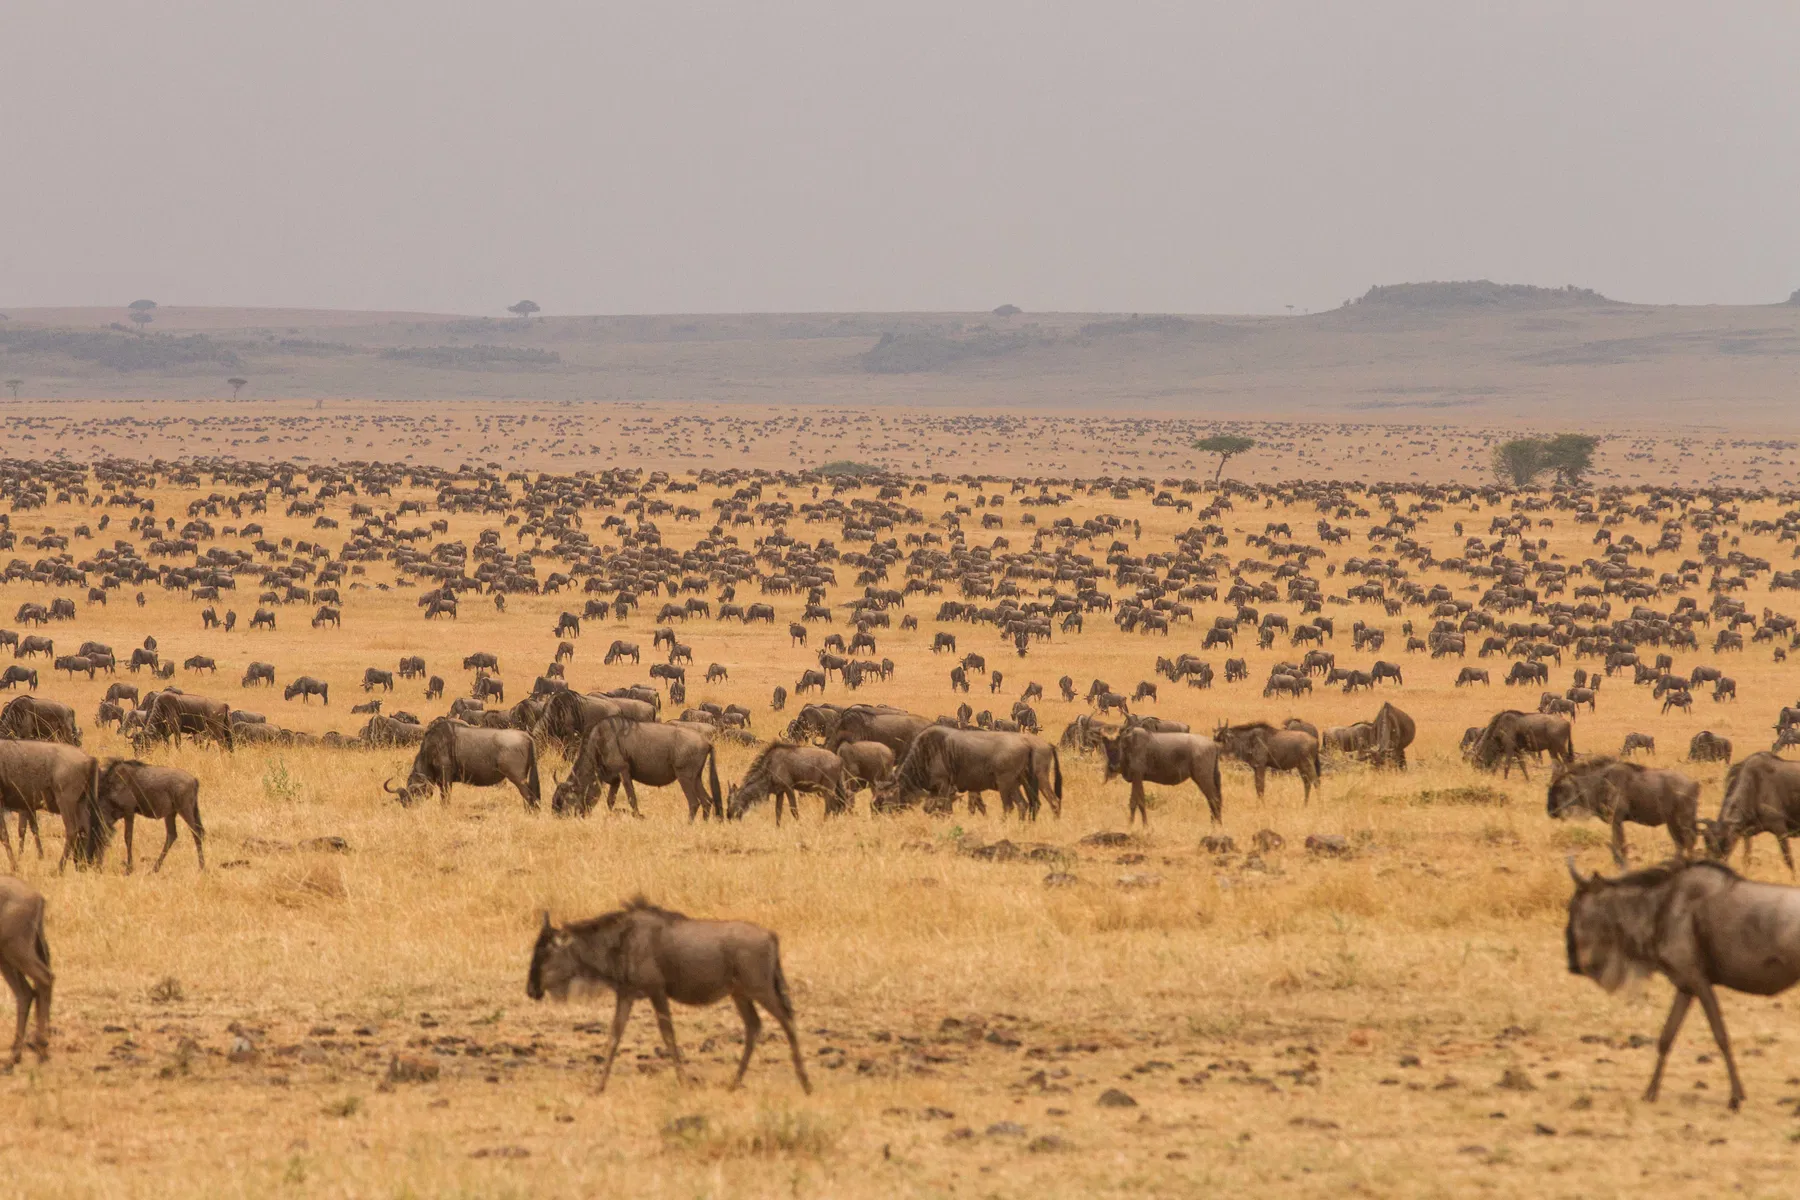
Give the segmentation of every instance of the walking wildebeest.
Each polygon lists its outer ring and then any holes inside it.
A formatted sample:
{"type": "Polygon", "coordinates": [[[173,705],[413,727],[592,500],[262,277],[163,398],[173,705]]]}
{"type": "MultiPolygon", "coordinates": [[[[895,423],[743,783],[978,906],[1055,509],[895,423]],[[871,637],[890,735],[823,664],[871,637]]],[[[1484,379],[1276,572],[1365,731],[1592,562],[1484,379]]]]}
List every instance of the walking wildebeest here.
{"type": "Polygon", "coordinates": [[[849,807],[843,759],[831,751],[810,745],[798,746],[775,742],[763,749],[747,768],[741,782],[732,785],[726,797],[726,815],[732,819],[742,819],[749,809],[772,795],[775,801],[777,827],[780,822],[784,797],[790,814],[798,820],[797,797],[798,792],[810,792],[823,796],[826,816],[837,815],[849,807]]]}
{"type": "Polygon", "coordinates": [[[1711,861],[1671,862],[1611,879],[1578,874],[1571,859],[1568,867],[1575,884],[1565,932],[1569,972],[1590,978],[1611,993],[1632,980],[1660,972],[1677,990],[1657,1043],[1657,1060],[1644,1099],[1656,1101],[1668,1056],[1692,1001],[1699,1000],[1726,1066],[1730,1085],[1728,1107],[1735,1111],[1746,1098],[1714,988],[1720,986],[1754,995],[1777,996],[1800,980],[1800,888],[1746,880],[1723,864],[1711,861]]]}
{"type": "Polygon", "coordinates": [[[1574,761],[1571,724],[1567,719],[1560,716],[1505,710],[1493,716],[1468,747],[1467,754],[1476,765],[1489,771],[1500,765],[1505,779],[1516,761],[1524,777],[1529,778],[1524,754],[1549,752],[1554,760],[1566,765],[1574,761]]]}
{"type": "Polygon", "coordinates": [[[1219,764],[1220,747],[1211,739],[1189,733],[1155,733],[1136,726],[1123,731],[1115,738],[1100,738],[1106,761],[1102,784],[1118,775],[1132,785],[1128,805],[1128,825],[1139,815],[1147,827],[1148,814],[1144,785],[1146,781],[1170,787],[1192,780],[1207,803],[1213,824],[1222,823],[1222,794],[1219,764]]]}
{"type": "Polygon", "coordinates": [[[9,1061],[16,1067],[28,1045],[41,1063],[48,1059],[50,1009],[54,982],[44,924],[45,899],[20,879],[0,877],[0,974],[14,994],[16,1005],[16,1033],[9,1061]],[[26,1033],[34,1005],[36,1012],[36,1039],[27,1044],[26,1033]]]}
{"type": "Polygon", "coordinates": [[[1586,811],[1612,826],[1612,856],[1621,868],[1626,862],[1625,823],[1666,827],[1679,855],[1691,852],[1697,835],[1697,801],[1700,788],[1699,783],[1673,770],[1646,767],[1605,756],[1592,756],[1555,769],[1547,792],[1546,813],[1553,818],[1563,818],[1576,811],[1586,811]]]}
{"type": "Polygon", "coordinates": [[[789,1041],[794,1068],[805,1092],[811,1092],[796,1031],[793,1004],[781,966],[778,937],[771,932],[745,922],[698,920],[652,906],[640,896],[620,910],[558,929],[546,915],[534,949],[527,982],[529,998],[565,1000],[574,982],[597,982],[614,989],[616,999],[611,1034],[598,1086],[604,1091],[635,1000],[649,1000],[679,1081],[685,1083],[683,1060],[676,1042],[669,1000],[693,1006],[711,1005],[729,994],[744,1024],[744,1051],[731,1088],[741,1085],[761,1031],[758,1003],[776,1019],[789,1041]]]}
{"type": "Polygon", "coordinates": [[[1213,736],[1223,753],[1251,767],[1257,796],[1263,798],[1269,770],[1297,772],[1303,784],[1303,803],[1309,803],[1311,792],[1319,784],[1320,768],[1319,740],[1304,730],[1278,730],[1265,722],[1257,721],[1232,726],[1221,722],[1213,736]]]}
{"type": "Polygon", "coordinates": [[[449,718],[439,718],[426,728],[404,787],[394,787],[389,779],[382,787],[406,806],[420,801],[433,786],[447,805],[453,784],[462,783],[478,787],[492,787],[508,781],[518,788],[528,808],[537,809],[542,801],[534,741],[529,734],[516,730],[471,727],[449,718]]]}
{"type": "Polygon", "coordinates": [[[177,816],[186,823],[193,838],[200,869],[204,870],[204,829],[198,807],[199,779],[185,770],[150,765],[137,760],[109,759],[100,774],[97,791],[101,817],[108,830],[123,817],[127,875],[132,872],[134,863],[134,825],[136,816],[165,821],[166,842],[152,869],[158,873],[177,838],[177,816]]]}
{"type": "MultiPolygon", "coordinates": [[[[71,746],[42,740],[0,740],[0,806],[28,812],[35,836],[35,811],[40,809],[57,813],[63,821],[65,840],[58,866],[59,872],[72,857],[80,867],[99,863],[107,837],[107,828],[101,819],[95,797],[99,769],[96,759],[71,746]]],[[[10,860],[15,862],[4,822],[0,820],[0,844],[5,846],[10,860]]]]}
{"type": "Polygon", "coordinates": [[[1800,763],[1788,761],[1771,752],[1759,751],[1732,765],[1727,772],[1719,817],[1714,821],[1701,823],[1709,855],[1724,861],[1740,839],[1744,841],[1746,861],[1750,852],[1750,838],[1765,831],[1775,837],[1784,862],[1792,874],[1796,868],[1788,844],[1789,837],[1800,832],[1800,763]]]}

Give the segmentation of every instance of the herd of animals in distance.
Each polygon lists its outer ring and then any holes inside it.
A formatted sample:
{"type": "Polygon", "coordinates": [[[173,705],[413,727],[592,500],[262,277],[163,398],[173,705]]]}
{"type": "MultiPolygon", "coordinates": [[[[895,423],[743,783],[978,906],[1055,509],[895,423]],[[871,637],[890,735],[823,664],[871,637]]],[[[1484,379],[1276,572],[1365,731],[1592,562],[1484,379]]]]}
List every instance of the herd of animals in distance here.
{"type": "MultiPolygon", "coordinates": [[[[136,818],[164,824],[160,871],[184,824],[205,869],[204,801],[197,776],[168,761],[183,743],[228,756],[252,747],[308,745],[392,758],[391,802],[409,807],[468,788],[512,787],[530,810],[578,820],[606,807],[657,820],[641,793],[677,787],[690,820],[801,819],[800,796],[818,797],[826,820],[914,809],[947,815],[957,804],[1023,823],[1061,818],[1069,772],[1090,769],[1117,788],[1129,822],[1151,821],[1150,785],[1196,795],[1218,825],[1244,802],[1237,763],[1260,798],[1273,776],[1295,775],[1307,804],[1326,804],[1339,772],[1404,772],[1420,753],[1461,757],[1470,771],[1543,778],[1547,819],[1592,814],[1611,825],[1614,861],[1626,867],[1628,824],[1666,829],[1672,858],[1613,878],[1571,870],[1567,965],[1609,989],[1656,972],[1676,986],[1649,1096],[1691,1002],[1699,1000],[1729,1071],[1733,1108],[1745,1097],[1714,989],[1774,994],[1800,980],[1800,890],[1740,877],[1725,860],[1767,832],[1787,866],[1800,815],[1800,704],[1750,688],[1800,647],[1800,625],[1778,606],[1800,580],[1800,496],[1771,490],[1305,482],[1254,485],[1193,478],[1027,478],[742,469],[541,472],[380,462],[338,465],[105,459],[0,461],[0,548],[11,615],[0,717],[0,836],[11,864],[61,824],[60,867],[102,871],[120,822],[130,871],[136,818]],[[364,614],[404,612],[418,621],[418,651],[335,678],[256,657],[282,637],[354,644],[364,614]],[[1709,730],[1659,748],[1654,722],[1692,712],[1765,710],[1774,745],[1750,748],[1709,730]],[[148,594],[180,597],[189,621],[120,645],[81,633],[99,615],[146,606],[148,594]],[[541,661],[508,661],[454,632],[474,607],[492,620],[543,622],[541,661]],[[1493,714],[1457,736],[1409,713],[1408,691],[1439,695],[1453,685],[1493,714]],[[1619,704],[1646,716],[1618,747],[1579,744],[1583,716],[1619,704]],[[1369,697],[1369,720],[1320,728],[1305,709],[1326,688],[1369,697]],[[882,691],[909,672],[941,696],[935,712],[884,704],[882,691]],[[1702,818],[1694,764],[1727,765],[1718,813],[1702,818]],[[1136,665],[1110,681],[1080,668],[1099,641],[1136,665]],[[316,729],[346,709],[356,717],[351,733],[316,729]],[[723,787],[722,750],[746,765],[723,787]]],[[[603,1081],[634,1001],[648,1000],[679,1072],[669,1005],[734,1000],[746,1027],[741,1082],[766,1009],[782,1027],[809,1090],[775,936],[745,922],[694,920],[641,901],[587,922],[542,926],[529,966],[529,995],[563,997],[583,977],[618,996],[603,1081]]],[[[13,1060],[48,1055],[52,981],[44,895],[11,876],[0,878],[0,969],[18,1000],[13,1060]]]]}

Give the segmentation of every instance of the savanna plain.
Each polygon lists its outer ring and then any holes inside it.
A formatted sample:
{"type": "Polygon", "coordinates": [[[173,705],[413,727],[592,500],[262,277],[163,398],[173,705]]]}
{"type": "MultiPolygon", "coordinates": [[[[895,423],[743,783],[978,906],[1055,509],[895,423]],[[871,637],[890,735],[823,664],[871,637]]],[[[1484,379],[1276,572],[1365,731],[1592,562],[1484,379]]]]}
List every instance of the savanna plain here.
{"type": "MultiPolygon", "coordinates": [[[[1276,775],[1260,800],[1244,767],[1225,765],[1222,827],[1191,788],[1153,788],[1149,826],[1126,826],[1126,784],[1103,783],[1100,759],[1064,748],[1065,801],[1032,824],[984,813],[871,815],[866,791],[851,814],[826,820],[815,796],[778,828],[766,804],[736,823],[689,822],[678,789],[643,789],[643,819],[601,807],[587,820],[527,811],[514,788],[459,788],[406,809],[380,786],[408,766],[410,750],[193,745],[147,751],[200,777],[208,866],[200,871],[186,829],[159,874],[148,870],[161,827],[139,822],[137,872],[127,876],[116,839],[101,869],[55,871],[63,834],[53,819],[16,869],[46,896],[56,985],[51,1057],[0,1075],[0,1192],[33,1196],[545,1196],[1293,1194],[1460,1195],[1790,1194],[1800,1134],[1800,1037],[1793,998],[1724,997],[1751,1099],[1728,1113],[1723,1065],[1697,1019],[1678,1045],[1660,1103],[1641,1101],[1670,990],[1659,979],[1616,997],[1567,972],[1562,932],[1572,853],[1583,870],[1612,870],[1604,826],[1546,817],[1547,764],[1503,780],[1463,761],[1459,737],[1502,708],[1536,709],[1539,689],[1503,686],[1505,661],[1406,654],[1401,622],[1430,625],[1429,609],[1328,602],[1339,666],[1398,661],[1403,684],[1265,699],[1268,667],[1301,651],[1239,639],[1250,680],[1231,684],[1200,636],[1230,606],[1204,600],[1165,637],[1122,632],[1102,612],[1018,656],[991,626],[934,620],[942,595],[912,595],[876,639],[896,670],[848,697],[834,675],[824,696],[950,714],[949,657],[930,652],[940,629],[1005,675],[997,692],[979,671],[969,701],[1002,717],[1030,680],[1046,689],[1036,708],[1050,740],[1088,707],[1060,699],[1055,680],[1159,683],[1160,698],[1133,706],[1208,733],[1222,720],[1348,724],[1392,700],[1419,722],[1404,773],[1332,756],[1309,804],[1294,776],[1276,775]],[[779,1041],[764,1041],[742,1090],[726,1090],[742,1042],[731,1006],[674,1014],[697,1083],[681,1088],[640,1005],[607,1092],[595,1089],[610,1000],[533,1004],[525,971],[540,920],[587,918],[638,894],[692,915],[741,917],[777,931],[816,1091],[802,1094],[779,1041]],[[1197,652],[1220,671],[1207,691],[1157,678],[1156,657],[1197,652]],[[1382,653],[1352,651],[1348,627],[1359,619],[1388,632],[1382,653]],[[1492,668],[1493,686],[1453,686],[1466,665],[1492,668]]],[[[341,628],[312,628],[310,605],[279,606],[276,631],[247,631],[256,575],[243,575],[236,631],[202,630],[199,602],[151,583],[90,604],[83,589],[5,581],[0,614],[66,594],[78,615],[47,629],[63,654],[90,638],[126,654],[154,634],[164,659],[212,656],[218,673],[179,672],[173,683],[305,732],[356,732],[363,670],[421,654],[449,692],[428,702],[420,679],[374,696],[429,720],[470,687],[465,654],[494,652],[511,703],[553,658],[557,616],[581,595],[465,595],[458,619],[427,621],[389,562],[371,561],[345,590],[341,628]],[[330,682],[329,706],[238,686],[249,661],[330,682]]],[[[1121,493],[1065,478],[1016,493],[1007,481],[915,476],[902,491],[923,520],[892,532],[947,537],[958,504],[968,542],[1025,548],[1057,518],[1121,517],[1123,529],[1072,543],[1103,565],[1115,539],[1137,556],[1169,551],[1196,514],[1153,502],[1162,480],[1121,493]]],[[[1704,727],[1758,750],[1797,689],[1782,639],[1733,652],[1678,651],[1677,670],[1716,663],[1737,681],[1739,698],[1670,712],[1620,675],[1574,721],[1577,751],[1615,754],[1628,731],[1655,736],[1653,762],[1699,778],[1703,814],[1717,810],[1724,764],[1685,763],[1688,740],[1704,727]]],[[[738,600],[774,603],[773,627],[695,617],[677,628],[695,655],[687,702],[744,703],[762,740],[786,729],[769,696],[817,664],[786,632],[805,601],[742,584],[738,600]]],[[[1320,516],[1352,533],[1306,566],[1332,597],[1363,581],[1342,571],[1350,556],[1393,555],[1365,534],[1386,519],[1378,493],[1347,484],[1345,517],[1307,500],[1239,487],[1218,517],[1231,562],[1269,557],[1248,539],[1283,521],[1308,545],[1320,516]]],[[[531,545],[501,513],[441,512],[425,480],[381,497],[338,495],[323,502],[334,531],[270,498],[264,537],[340,544],[354,524],[349,506],[424,503],[401,527],[447,521],[429,545],[499,533],[509,552],[531,545]]],[[[627,619],[584,620],[567,679],[581,691],[646,681],[656,607],[649,599],[627,619]],[[644,665],[600,663],[614,636],[643,645],[644,665]]],[[[1418,512],[1412,537],[1441,562],[1525,497],[1458,493],[1418,512]]],[[[73,498],[10,516],[18,535],[113,522],[70,545],[76,559],[109,544],[136,510],[73,498]]],[[[130,755],[130,744],[92,721],[109,678],[66,677],[40,660],[41,694],[75,706],[89,754],[130,755]]],[[[1572,566],[1596,555],[1595,530],[1538,492],[1531,541],[1572,566]]],[[[1770,496],[1730,500],[1729,547],[1785,566],[1794,545],[1749,527],[1789,508],[1770,496]]],[[[675,473],[700,522],[655,517],[664,543],[682,550],[708,537],[713,502],[741,485],[675,473]]],[[[170,466],[144,494],[179,524],[195,501],[239,492],[199,466],[186,484],[170,466]]],[[[1410,579],[1475,601],[1486,582],[1406,562],[1410,579]]],[[[1760,572],[1739,596],[1752,614],[1795,604],[1760,572]]],[[[856,571],[842,564],[827,597],[843,633],[856,571]]],[[[1653,545],[1680,506],[1614,527],[1653,545]]],[[[1663,830],[1631,829],[1634,864],[1668,854],[1663,830]]],[[[763,485],[806,505],[831,484],[796,476],[763,485]]],[[[755,749],[719,740],[720,775],[740,778],[755,749]]],[[[788,535],[866,549],[797,513],[788,535]]],[[[1674,572],[1700,536],[1684,526],[1685,549],[1633,560],[1674,572]]],[[[1652,603],[1712,602],[1703,577],[1652,603]]],[[[1747,872],[1786,879],[1765,838],[1747,872]]],[[[596,545],[619,544],[592,509],[580,514],[596,545]]],[[[727,527],[747,550],[774,525],[727,527]]],[[[1565,657],[1548,686],[1560,695],[1577,663],[1565,657]]],[[[566,764],[546,747],[545,783],[566,764]]],[[[1298,604],[1261,604],[1300,623],[1298,604]]]]}

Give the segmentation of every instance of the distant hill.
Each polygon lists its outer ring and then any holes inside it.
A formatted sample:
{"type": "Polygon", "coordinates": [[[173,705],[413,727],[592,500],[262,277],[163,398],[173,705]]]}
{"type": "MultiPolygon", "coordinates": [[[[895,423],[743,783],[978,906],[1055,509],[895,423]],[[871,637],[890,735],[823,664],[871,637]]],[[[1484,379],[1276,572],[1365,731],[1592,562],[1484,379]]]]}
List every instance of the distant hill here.
{"type": "Polygon", "coordinates": [[[1408,283],[1373,286],[1352,304],[1417,309],[1484,309],[1525,311],[1576,306],[1614,305],[1619,303],[1593,290],[1575,287],[1549,288],[1518,284],[1498,284],[1488,280],[1408,283]]]}

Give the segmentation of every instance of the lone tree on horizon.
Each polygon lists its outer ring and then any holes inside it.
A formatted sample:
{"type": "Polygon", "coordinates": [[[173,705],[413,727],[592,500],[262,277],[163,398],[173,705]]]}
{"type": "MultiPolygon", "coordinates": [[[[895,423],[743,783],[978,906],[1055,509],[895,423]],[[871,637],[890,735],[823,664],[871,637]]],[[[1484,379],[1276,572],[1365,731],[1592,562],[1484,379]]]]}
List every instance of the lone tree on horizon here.
{"type": "Polygon", "coordinates": [[[13,378],[5,381],[6,386],[11,390],[12,396],[15,400],[18,398],[19,390],[25,380],[18,378],[13,378]]]}
{"type": "Polygon", "coordinates": [[[535,313],[541,311],[539,305],[528,299],[524,299],[511,306],[507,310],[527,320],[535,313]]]}
{"type": "Polygon", "coordinates": [[[149,308],[134,308],[130,315],[130,320],[137,325],[141,334],[145,327],[154,320],[149,308]]]}
{"type": "Polygon", "coordinates": [[[1548,439],[1534,438],[1515,438],[1501,444],[1494,450],[1491,462],[1493,472],[1500,483],[1518,487],[1527,487],[1546,472],[1555,471],[1558,482],[1570,486],[1578,486],[1583,476],[1590,470],[1599,439],[1591,435],[1564,433],[1548,439]]]}
{"type": "Polygon", "coordinates": [[[1256,444],[1255,439],[1244,435],[1217,434],[1196,441],[1191,445],[1196,450],[1220,455],[1219,464],[1215,474],[1215,484],[1221,478],[1224,467],[1230,458],[1251,450],[1256,444]]]}
{"type": "Polygon", "coordinates": [[[139,299],[131,302],[127,307],[134,312],[154,310],[157,306],[157,301],[146,299],[139,299]]]}
{"type": "Polygon", "coordinates": [[[233,377],[226,380],[233,390],[233,400],[237,399],[242,387],[246,385],[248,380],[242,377],[233,377]]]}

